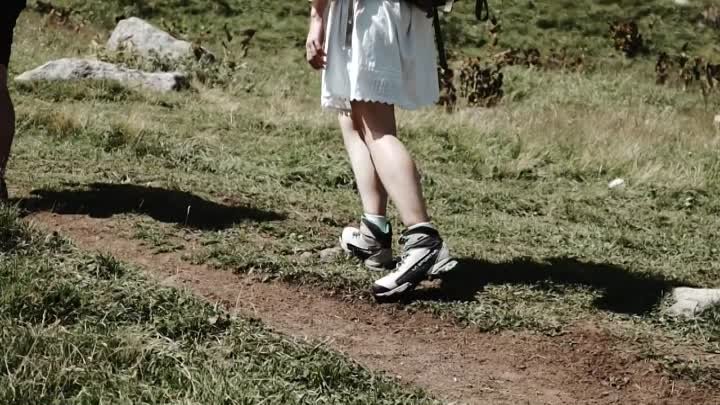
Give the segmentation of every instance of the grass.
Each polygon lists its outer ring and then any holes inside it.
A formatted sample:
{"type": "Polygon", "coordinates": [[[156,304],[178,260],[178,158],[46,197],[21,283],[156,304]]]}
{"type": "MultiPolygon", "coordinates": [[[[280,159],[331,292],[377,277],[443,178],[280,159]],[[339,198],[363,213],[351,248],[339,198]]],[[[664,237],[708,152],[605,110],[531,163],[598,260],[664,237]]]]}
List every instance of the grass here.
{"type": "MultiPolygon", "coordinates": [[[[719,134],[711,121],[720,106],[717,91],[704,100],[696,89],[654,85],[653,57],[658,51],[679,49],[686,40],[694,54],[712,55],[717,32],[698,24],[702,1],[683,8],[666,1],[577,2],[507,2],[490,2],[504,27],[498,47],[571,48],[594,58],[593,69],[580,73],[512,67],[505,70],[505,99],[494,109],[463,109],[449,115],[438,109],[400,113],[400,134],[419,161],[432,215],[457,255],[463,259],[462,271],[442,286],[421,290],[403,305],[458,319],[489,333],[514,328],[554,335],[582,322],[598,323],[615,333],[637,338],[647,355],[668,359],[668,367],[692,378],[717,375],[694,359],[719,352],[717,308],[695,321],[672,320],[663,314],[664,294],[675,285],[718,287],[720,204],[714,196],[720,191],[719,134]],[[651,47],[637,60],[626,60],[611,49],[606,22],[636,16],[651,47]],[[628,181],[626,190],[609,191],[607,183],[618,176],[628,181]]],[[[334,118],[318,110],[318,78],[304,66],[301,52],[306,16],[306,3],[238,1],[214,2],[209,7],[198,1],[84,2],[65,0],[56,2],[75,11],[73,18],[87,25],[78,32],[31,12],[22,15],[10,73],[16,73],[58,56],[95,54],[91,41],[103,42],[117,15],[141,15],[222,55],[219,77],[234,62],[232,80],[196,82],[190,91],[164,95],[126,90],[109,83],[13,85],[20,131],[8,177],[20,196],[32,192],[32,201],[21,202],[24,209],[123,217],[153,249],[175,249],[166,236],[174,234],[199,243],[204,249],[186,259],[337,291],[349,298],[368,298],[367,289],[374,275],[343,259],[324,264],[313,254],[309,262],[300,255],[334,245],[340,227],[357,221],[359,205],[334,118]],[[246,59],[233,46],[220,44],[225,23],[236,34],[247,27],[260,28],[246,59]]],[[[467,23],[469,2],[463,2],[447,23],[450,46],[468,54],[487,55],[498,51],[486,45],[485,26],[467,23]]]]}
{"type": "MultiPolygon", "coordinates": [[[[701,10],[715,3],[709,0],[693,2],[685,6],[659,0],[649,1],[626,0],[616,1],[558,1],[538,0],[530,2],[522,0],[489,1],[493,14],[502,26],[498,47],[536,47],[543,50],[566,48],[597,56],[608,56],[610,49],[607,33],[609,23],[631,19],[638,22],[650,51],[667,50],[679,50],[686,41],[692,49],[702,55],[710,55],[718,49],[713,45],[716,34],[713,28],[702,24],[701,10]]],[[[173,33],[199,43],[215,45],[226,35],[223,27],[227,25],[230,32],[235,34],[247,28],[258,29],[257,49],[262,53],[295,46],[304,41],[307,7],[305,3],[266,2],[258,0],[227,0],[210,2],[158,0],[143,1],[129,0],[109,2],[85,2],[77,0],[58,0],[56,4],[71,10],[76,18],[111,29],[116,17],[133,15],[153,19],[173,33]]],[[[487,43],[487,24],[475,22],[473,13],[474,1],[459,1],[453,13],[446,16],[448,46],[459,51],[477,52],[487,43]]]]}
{"type": "Polygon", "coordinates": [[[56,236],[39,234],[21,221],[14,209],[3,206],[0,210],[0,285],[0,355],[3,359],[3,370],[0,374],[0,401],[4,404],[51,403],[62,404],[113,403],[167,403],[188,404],[211,403],[243,404],[258,403],[289,404],[400,404],[435,403],[423,393],[404,388],[382,376],[375,375],[341,356],[313,343],[294,340],[274,334],[256,320],[236,318],[179,290],[158,287],[112,257],[85,255],[56,236]]]}

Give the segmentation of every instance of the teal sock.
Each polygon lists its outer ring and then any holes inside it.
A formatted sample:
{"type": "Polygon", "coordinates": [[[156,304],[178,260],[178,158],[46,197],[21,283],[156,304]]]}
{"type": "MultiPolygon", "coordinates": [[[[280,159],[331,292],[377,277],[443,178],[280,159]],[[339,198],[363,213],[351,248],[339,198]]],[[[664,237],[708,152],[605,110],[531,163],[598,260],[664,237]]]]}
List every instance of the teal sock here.
{"type": "Polygon", "coordinates": [[[389,222],[386,216],[377,215],[369,214],[363,214],[363,218],[364,218],[371,223],[376,226],[385,233],[389,233],[389,222]]]}

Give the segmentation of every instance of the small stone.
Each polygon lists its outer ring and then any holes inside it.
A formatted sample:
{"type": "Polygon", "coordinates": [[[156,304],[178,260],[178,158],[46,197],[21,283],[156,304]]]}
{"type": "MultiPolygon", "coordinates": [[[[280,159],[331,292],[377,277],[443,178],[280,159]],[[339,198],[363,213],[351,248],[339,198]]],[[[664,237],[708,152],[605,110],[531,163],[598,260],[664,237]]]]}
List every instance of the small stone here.
{"type": "Polygon", "coordinates": [[[300,261],[306,263],[311,261],[314,255],[312,254],[314,253],[308,252],[307,251],[305,252],[301,253],[299,257],[300,261]]]}
{"type": "Polygon", "coordinates": [[[671,315],[692,318],[700,314],[705,310],[716,305],[720,305],[720,289],[710,289],[696,288],[681,287],[673,289],[672,296],[674,303],[668,310],[671,315]]]}
{"type": "Polygon", "coordinates": [[[36,68],[18,75],[15,80],[19,82],[46,81],[95,80],[105,80],[117,82],[129,88],[140,87],[156,91],[165,92],[181,89],[187,85],[187,76],[179,72],[165,72],[153,73],[121,67],[113,64],[91,59],[64,58],[48,62],[36,68]]]}
{"type": "Polygon", "coordinates": [[[339,247],[334,247],[332,248],[328,248],[323,250],[319,252],[320,261],[324,263],[329,263],[335,261],[342,253],[342,249],[339,247]]]}
{"type": "Polygon", "coordinates": [[[714,125],[719,131],[720,129],[720,114],[716,114],[714,118],[714,125]]]}
{"type": "Polygon", "coordinates": [[[624,189],[626,184],[624,179],[618,178],[615,179],[609,182],[608,187],[611,189],[617,189],[619,190],[624,189]]]}

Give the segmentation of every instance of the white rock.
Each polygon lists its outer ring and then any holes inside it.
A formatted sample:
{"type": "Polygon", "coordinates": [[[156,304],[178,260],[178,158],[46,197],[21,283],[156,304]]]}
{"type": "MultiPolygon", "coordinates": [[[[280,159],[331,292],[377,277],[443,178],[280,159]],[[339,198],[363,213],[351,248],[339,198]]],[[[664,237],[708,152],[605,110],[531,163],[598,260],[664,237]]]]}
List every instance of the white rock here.
{"type": "Polygon", "coordinates": [[[716,114],[714,118],[714,124],[716,128],[720,130],[720,114],[716,114]]]}
{"type": "Polygon", "coordinates": [[[130,88],[139,87],[164,92],[180,89],[187,84],[187,76],[179,72],[171,72],[151,73],[122,67],[109,63],[88,59],[65,58],[48,62],[41,66],[21,74],[14,79],[19,82],[44,81],[93,80],[108,80],[118,82],[130,88]]]}
{"type": "Polygon", "coordinates": [[[608,187],[611,189],[624,189],[626,184],[624,179],[618,178],[615,179],[609,182],[608,187]]]}
{"type": "Polygon", "coordinates": [[[335,261],[339,257],[340,257],[343,251],[340,247],[331,248],[325,249],[319,252],[320,259],[322,263],[327,263],[335,261]]]}
{"type": "Polygon", "coordinates": [[[691,318],[697,316],[705,310],[715,305],[720,305],[720,289],[702,289],[694,288],[681,287],[673,289],[672,296],[674,303],[668,310],[671,315],[691,318]]]}
{"type": "Polygon", "coordinates": [[[674,3],[678,5],[684,6],[689,5],[689,0],[674,0],[674,3]]]}
{"type": "Polygon", "coordinates": [[[161,30],[139,18],[132,17],[118,22],[107,43],[107,48],[114,51],[123,47],[130,48],[135,52],[146,57],[156,55],[160,57],[175,60],[193,56],[193,47],[191,43],[186,41],[176,39],[166,32],[161,30]]]}

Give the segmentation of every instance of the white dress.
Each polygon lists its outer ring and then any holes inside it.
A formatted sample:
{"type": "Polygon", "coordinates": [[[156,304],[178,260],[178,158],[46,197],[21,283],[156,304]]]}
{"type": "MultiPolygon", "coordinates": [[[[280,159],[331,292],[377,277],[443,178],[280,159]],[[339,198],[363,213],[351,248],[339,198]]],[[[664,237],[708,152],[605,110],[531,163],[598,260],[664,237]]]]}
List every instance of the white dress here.
{"type": "Polygon", "coordinates": [[[325,49],[327,56],[327,63],[322,75],[322,107],[331,110],[350,111],[350,101],[367,101],[391,104],[406,109],[414,109],[434,104],[439,96],[435,40],[432,20],[421,10],[403,0],[331,0],[327,11],[325,49]],[[355,15],[349,25],[348,16],[355,15]]]}

